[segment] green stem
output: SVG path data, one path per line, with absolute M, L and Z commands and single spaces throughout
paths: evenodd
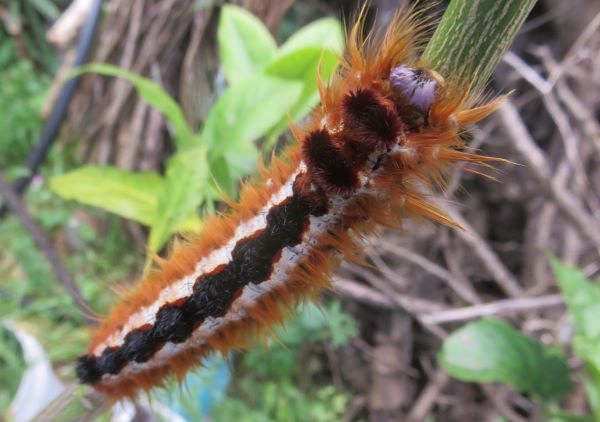
M 424 62 L 445 77 L 472 84 L 472 96 L 480 93 L 537 0 L 452 0 L 441 20 L 423 55 Z

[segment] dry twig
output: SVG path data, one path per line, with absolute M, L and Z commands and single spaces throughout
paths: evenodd
M 502 128 L 515 149 L 526 159 L 528 168 L 541 186 L 554 200 L 560 208 L 579 230 L 582 235 L 592 241 L 600 251 L 600 227 L 592 216 L 584 210 L 579 199 L 552 179 L 550 167 L 543 152 L 536 144 L 515 107 L 510 101 L 506 101 L 499 109 L 497 114 L 502 124 Z
M 460 308 L 445 310 L 419 316 L 421 321 L 427 324 L 436 324 L 461 321 L 488 316 L 505 314 L 517 311 L 531 310 L 560 305 L 564 303 L 563 297 L 559 294 L 555 294 L 531 298 L 526 297 L 504 300 L 483 304 Z
M 445 281 L 452 290 L 464 300 L 472 304 L 481 303 L 481 300 L 474 291 L 471 286 L 456 278 L 448 271 L 439 265 L 429 260 L 423 256 L 412 252 L 407 249 L 392 243 L 384 239 L 378 243 L 390 252 L 418 266 L 427 272 Z
M 90 317 L 91 309 L 87 304 L 81 293 L 59 255 L 41 229 L 30 215 L 20 200 L 7 183 L 1 173 L 0 176 L 0 194 L 5 200 L 8 208 L 20 221 L 32 238 L 36 245 L 47 258 L 57 278 L 63 285 L 74 300 L 75 304 L 88 324 L 94 324 L 98 321 Z
M 457 223 L 461 227 L 454 230 L 457 235 L 463 239 L 463 241 L 469 245 L 474 253 L 479 257 L 481 261 L 490 272 L 496 282 L 505 293 L 512 297 L 518 297 L 523 292 L 518 281 L 488 244 L 475 230 L 458 211 L 453 208 L 450 204 L 437 201 L 436 205 L 440 208 Z

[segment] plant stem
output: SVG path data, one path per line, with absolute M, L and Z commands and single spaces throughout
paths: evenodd
M 452 0 L 441 20 L 423 55 L 424 62 L 445 77 L 471 85 L 471 97 L 477 96 L 482 90 L 537 0 Z

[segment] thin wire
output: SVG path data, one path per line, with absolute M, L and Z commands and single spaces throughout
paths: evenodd
M 11 189 L 17 196 L 21 196 L 28 187 L 32 179 L 37 173 L 40 166 L 45 159 L 54 141 L 63 121 L 72 98 L 79 82 L 79 77 L 75 77 L 66 82 L 56 102 L 40 136 L 39 140 L 36 146 L 30 154 L 27 161 L 27 166 L 29 170 L 29 175 L 18 178 L 13 184 Z M 79 67 L 85 63 L 89 52 L 100 17 L 101 11 L 102 0 L 95 0 L 92 6 L 83 28 L 77 45 L 75 61 L 73 67 L 75 68 Z M 0 219 L 4 218 L 9 208 L 6 203 L 0 207 Z

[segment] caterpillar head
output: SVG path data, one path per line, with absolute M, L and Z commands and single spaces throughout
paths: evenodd
M 407 103 L 421 112 L 426 115 L 431 107 L 437 96 L 443 83 L 442 77 L 436 72 L 427 69 L 411 67 L 404 65 L 400 65 L 391 69 L 389 79 L 394 89 L 401 95 Z
M 373 172 L 384 155 L 394 150 L 397 145 L 402 145 L 408 133 L 419 131 L 428 126 L 428 114 L 443 84 L 443 79 L 433 71 L 421 68 L 400 65 L 392 68 L 389 74 L 389 83 L 360 84 L 356 87 L 349 88 L 339 97 L 336 103 L 330 102 L 328 110 L 337 107 L 333 114 L 339 116 L 339 123 L 331 126 L 325 125 L 307 134 L 302 138 L 302 153 L 313 182 L 329 194 L 346 196 L 352 194 L 369 179 L 368 174 Z

